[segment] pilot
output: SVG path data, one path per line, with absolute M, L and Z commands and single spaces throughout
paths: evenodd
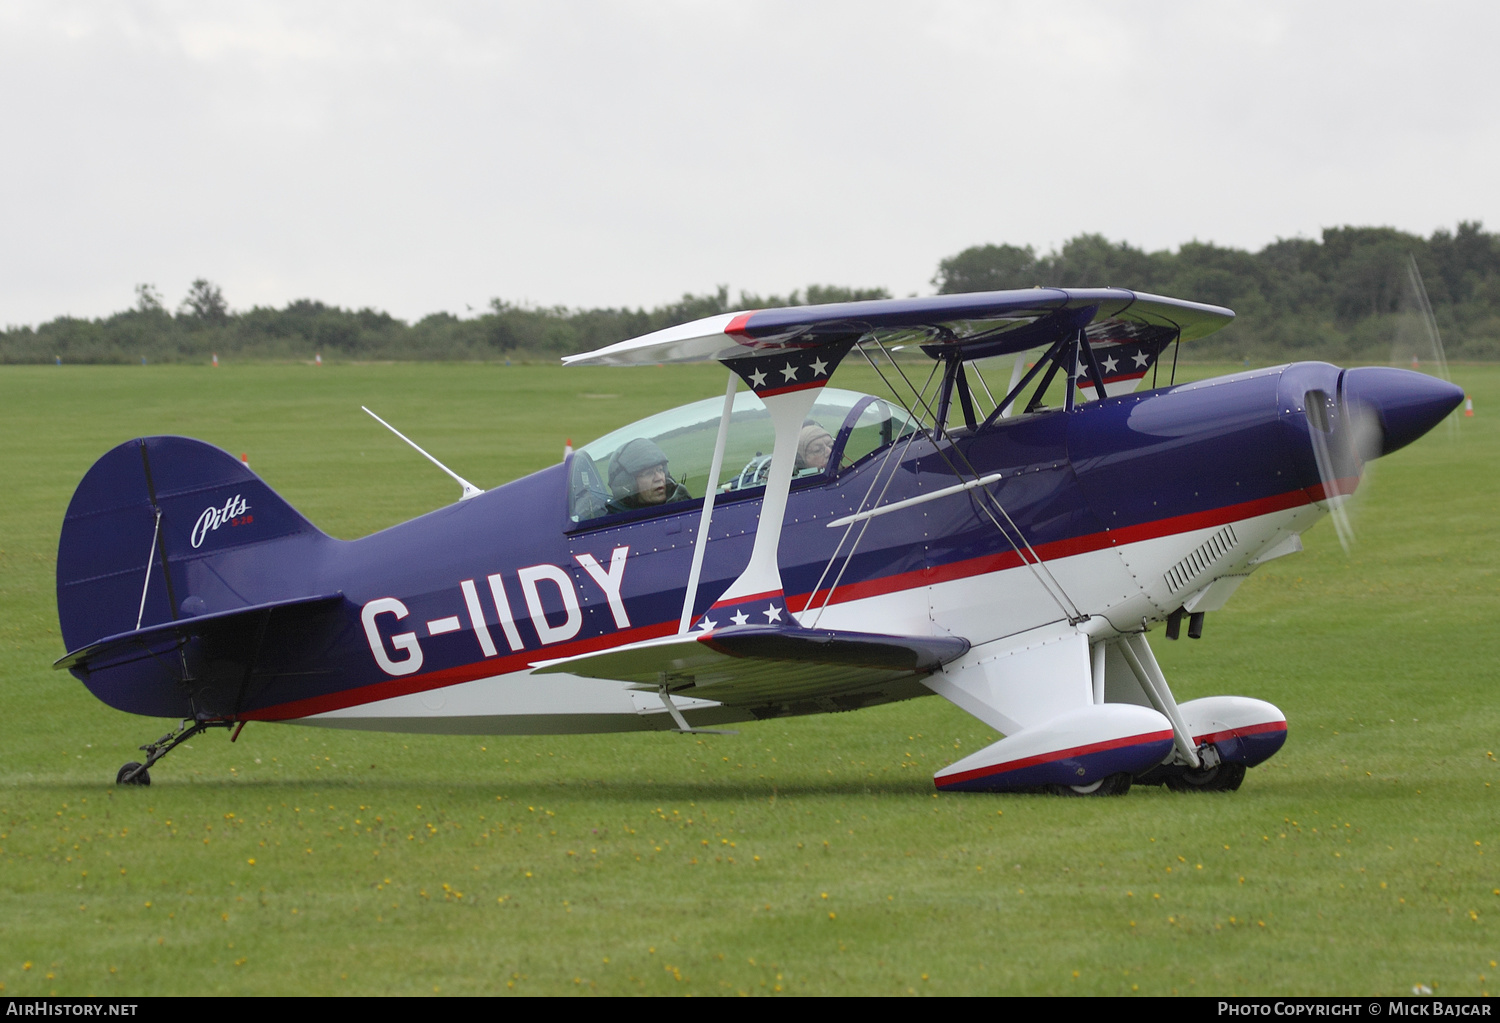
M 833 439 L 827 430 L 815 422 L 809 421 L 803 427 L 799 436 L 795 466 L 796 470 L 812 469 L 823 470 L 827 467 L 833 447 Z
M 613 498 L 608 505 L 608 511 L 615 512 L 651 507 L 690 499 L 687 489 L 670 476 L 667 465 L 667 456 L 657 444 L 646 438 L 636 438 L 623 445 L 611 458 L 609 464 L 609 480 Z

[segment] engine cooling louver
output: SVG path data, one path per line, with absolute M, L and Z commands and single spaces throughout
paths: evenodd
M 1173 595 L 1181 591 L 1216 563 L 1224 558 L 1238 543 L 1237 537 L 1231 525 L 1226 525 L 1169 570 L 1164 577 Z

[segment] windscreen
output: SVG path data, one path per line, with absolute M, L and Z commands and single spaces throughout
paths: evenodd
M 576 522 L 649 506 L 664 506 L 704 497 L 724 399 L 715 397 L 670 410 L 626 426 L 579 448 L 573 457 L 570 517 Z M 879 398 L 836 388 L 823 388 L 803 426 L 793 480 L 823 475 L 854 462 L 916 428 L 905 414 Z M 735 396 L 718 490 L 722 494 L 764 487 L 774 440 L 774 430 L 764 405 L 752 392 L 742 391 Z M 666 460 L 666 482 L 652 477 L 647 463 L 662 457 Z M 845 425 L 851 428 L 841 451 L 834 451 Z

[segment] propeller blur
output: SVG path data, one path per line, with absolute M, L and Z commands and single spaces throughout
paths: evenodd
M 119 771 L 119 783 L 149 784 L 149 767 L 192 734 L 256 721 L 465 735 L 708 729 L 771 717 L 849 710 L 937 693 L 1005 736 L 935 775 L 939 789 L 1117 794 L 1140 782 L 1199 790 L 1231 789 L 1286 741 L 1285 715 L 1264 700 L 1228 695 L 1177 703 L 1145 636 L 1159 624 L 1175 640 L 1186 617 L 1192 639 L 1258 565 L 1301 550 L 1300 535 L 1354 490 L 1368 461 L 1410 443 L 1441 421 L 1464 397 L 1452 384 L 1410 371 L 1301 363 L 1139 391 L 1168 348 L 1228 324 L 1230 310 L 1115 289 L 1038 289 L 753 311 L 699 320 L 563 361 L 615 365 L 716 359 L 728 367 L 725 395 L 661 413 L 578 448 L 561 464 L 485 492 L 466 484 L 462 501 L 354 542 L 327 537 L 232 455 L 186 437 L 139 437 L 108 451 L 80 482 L 63 523 L 58 562 L 58 612 L 68 653 L 57 662 L 112 708 L 183 722 Z M 894 384 L 892 398 L 827 387 L 845 358 L 863 359 Z M 930 386 L 913 386 L 896 349 L 917 348 L 933 361 Z M 983 360 L 1016 357 L 1007 386 L 991 391 Z

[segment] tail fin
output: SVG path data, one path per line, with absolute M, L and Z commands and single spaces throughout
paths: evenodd
M 112 449 L 93 465 L 77 488 L 65 516 L 58 552 L 57 587 L 59 617 L 65 645 L 70 652 L 106 637 L 207 614 L 217 614 L 312 593 L 319 548 L 331 541 L 235 457 L 209 444 L 183 437 L 159 436 L 133 440 Z

